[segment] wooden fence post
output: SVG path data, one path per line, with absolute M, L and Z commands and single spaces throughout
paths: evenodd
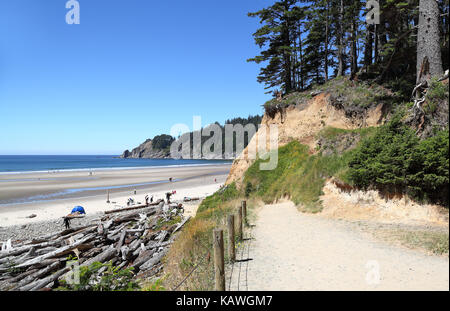
M 247 216 L 247 206 L 246 201 L 242 201 L 241 203 L 242 207 L 243 217 L 243 222 L 245 225 L 246 226 L 248 225 Z
M 241 240 L 243 239 L 243 231 L 242 210 L 242 206 L 239 206 L 237 216 L 237 235 L 240 241 Z
M 108 188 L 107 193 L 107 202 L 105 203 L 110 203 L 110 193 Z
M 228 215 L 227 223 L 228 231 L 228 241 L 229 239 L 228 246 L 228 255 L 231 261 L 234 262 L 236 258 L 235 245 L 235 234 L 234 219 L 234 215 Z
M 225 280 L 224 257 L 224 249 L 223 234 L 223 230 L 219 229 L 214 229 L 213 234 L 214 257 L 215 275 L 215 291 L 225 291 Z

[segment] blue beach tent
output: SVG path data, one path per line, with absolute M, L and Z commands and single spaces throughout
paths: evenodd
M 73 208 L 71 213 L 74 213 L 79 212 L 81 214 L 86 214 L 86 213 L 83 207 L 81 206 L 77 206 Z

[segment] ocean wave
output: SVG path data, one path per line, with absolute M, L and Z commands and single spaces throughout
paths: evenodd
M 230 165 L 231 161 L 229 162 L 217 162 L 213 163 L 191 164 L 180 164 L 155 166 L 142 166 L 120 167 L 113 167 L 91 168 L 85 168 L 63 169 L 41 170 L 15 171 L 10 172 L 4 171 L 0 171 L 0 175 L 18 175 L 23 174 L 46 173 L 50 173 L 73 172 L 94 172 L 98 171 L 119 170 L 127 170 L 150 169 L 164 168 L 183 167 L 196 167 L 201 166 L 224 165 Z

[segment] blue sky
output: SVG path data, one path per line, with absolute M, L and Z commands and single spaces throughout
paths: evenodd
M 264 93 L 263 86 L 257 83 L 258 65 L 245 60 L 259 53 L 251 35 L 260 26 L 257 19 L 247 17 L 247 13 L 271 5 L 271 0 L 232 0 L 226 1 L 204 0 L 178 0 L 166 1 L 144 0 L 80 0 L 80 25 L 68 25 L 65 21 L 67 0 L 0 0 L 0 154 L 120 154 L 123 150 L 135 147 L 146 139 L 162 133 L 168 133 L 175 123 L 186 123 L 191 129 L 193 115 L 202 116 L 202 126 L 215 121 L 223 122 L 227 119 L 263 113 L 261 106 L 270 96 Z

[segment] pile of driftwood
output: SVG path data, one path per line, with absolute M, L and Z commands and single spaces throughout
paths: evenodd
M 168 205 L 161 201 L 155 206 L 142 206 L 134 210 L 126 209 L 110 212 L 90 225 L 79 228 L 74 228 L 36 240 L 22 242 L 0 252 L 0 290 L 30 291 L 41 290 L 47 290 L 58 287 L 61 280 L 66 278 L 72 273 L 71 268 L 68 264 L 72 257 L 76 255 L 78 267 L 89 266 L 95 262 L 106 263 L 111 261 L 113 265 L 121 269 L 132 267 L 137 277 L 151 277 L 160 271 L 162 267 L 161 261 L 173 239 L 175 234 L 189 219 L 183 217 L 177 204 Z

